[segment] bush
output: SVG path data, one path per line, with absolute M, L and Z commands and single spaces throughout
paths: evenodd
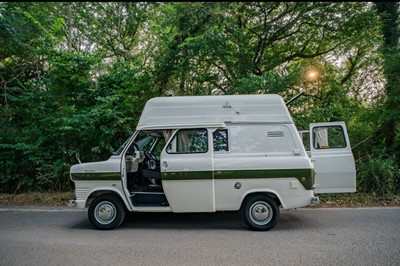
M 356 163 L 358 175 L 357 178 L 357 187 L 360 192 L 374 193 L 378 196 L 387 195 L 392 195 L 397 194 L 400 188 L 399 186 L 400 176 L 400 169 L 395 156 L 386 156 L 382 154 L 374 155 L 370 154 L 357 160 Z

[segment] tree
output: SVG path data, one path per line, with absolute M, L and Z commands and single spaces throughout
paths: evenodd
M 381 27 L 384 41 L 381 49 L 384 61 L 383 70 L 386 79 L 385 92 L 384 115 L 382 123 L 379 130 L 378 135 L 381 139 L 384 139 L 386 148 L 391 151 L 399 151 L 400 149 L 399 129 L 400 113 L 400 71 L 399 28 L 399 4 L 395 2 L 376 2 L 375 4 L 381 19 Z
M 103 160 L 133 131 L 145 102 L 151 97 L 169 95 L 247 94 L 276 93 L 288 100 L 301 91 L 306 93 L 291 105 L 290 109 L 297 124 L 303 129 L 309 122 L 340 120 L 347 121 L 352 143 L 361 143 L 354 152 L 362 165 L 378 165 L 374 151 L 382 148 L 382 144 L 368 137 L 376 131 L 375 124 L 379 121 L 387 149 L 395 150 L 399 142 L 399 95 L 398 3 L 375 4 L 359 2 L 280 2 L 198 2 L 132 3 L 63 2 L 57 3 L 33 2 L 0 2 L 0 73 L 2 124 L 0 139 L 0 188 L 4 191 L 19 191 L 33 189 L 69 189 L 68 168 L 75 162 L 74 153 L 79 150 L 84 161 Z M 319 76 L 315 81 L 304 78 L 309 70 L 318 70 Z M 383 18 L 382 23 L 376 23 L 377 12 Z M 364 161 L 365 154 L 371 155 L 372 160 Z M 370 172 L 364 171 L 362 176 L 373 176 Z M 378 105 L 380 97 L 385 99 L 384 104 Z

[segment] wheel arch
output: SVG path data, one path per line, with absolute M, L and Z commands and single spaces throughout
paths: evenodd
M 281 198 L 277 192 L 275 191 L 265 190 L 267 191 L 250 191 L 247 193 L 246 193 L 242 199 L 240 209 L 241 209 L 244 203 L 249 198 L 258 195 L 264 195 L 268 196 L 276 201 L 278 207 L 281 205 L 283 205 L 282 202 Z
M 127 210 L 131 211 L 131 209 L 128 202 L 126 200 L 125 195 L 123 195 L 120 191 L 116 189 L 106 188 L 98 188 L 90 192 L 86 200 L 85 207 L 89 207 L 92 201 L 97 197 L 103 195 L 110 194 L 114 195 L 121 200 L 121 201 Z

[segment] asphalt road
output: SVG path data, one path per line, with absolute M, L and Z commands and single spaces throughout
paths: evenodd
M 95 231 L 88 222 L 86 210 L 78 210 L 69 208 L 45 207 L 10 207 L 0 206 L 0 265 L 175 265 L 302 265 L 400 265 L 400 208 L 330 209 L 313 209 L 281 210 L 281 217 L 276 227 L 267 232 L 256 232 L 247 230 L 242 223 L 238 213 L 192 214 L 182 214 L 130 213 L 121 228 L 110 231 Z

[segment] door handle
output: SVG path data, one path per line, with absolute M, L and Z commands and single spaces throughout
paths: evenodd
M 163 161 L 163 167 L 164 171 L 168 168 L 168 164 L 167 161 Z

